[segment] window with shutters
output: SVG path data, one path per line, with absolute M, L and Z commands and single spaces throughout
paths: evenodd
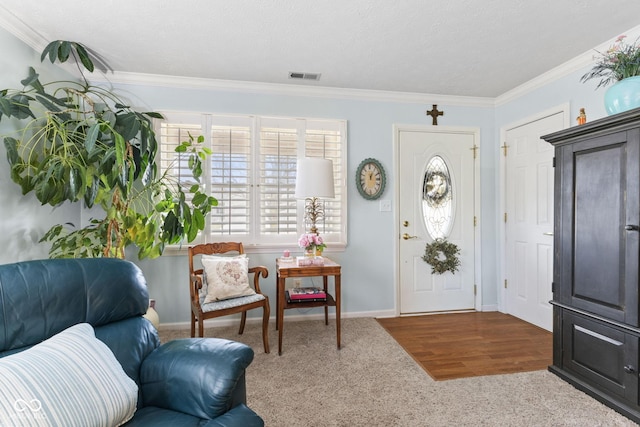
M 333 160 L 335 199 L 323 200 L 326 218 L 318 224 L 319 231 L 329 246 L 338 250 L 346 245 L 346 122 L 342 120 L 326 120 L 293 118 L 177 113 L 163 113 L 165 120 L 159 120 L 156 127 L 160 145 L 160 169 L 173 176 L 180 185 L 188 188 L 194 181 L 189 170 L 174 149 L 182 141 L 188 139 L 189 134 L 195 137 L 202 135 L 213 153 L 204 168 L 203 178 L 208 190 L 218 201 L 218 206 L 213 208 L 204 230 L 197 242 L 242 241 L 247 248 L 256 247 L 266 249 L 292 246 L 296 244 L 298 236 L 305 231 L 303 216 L 304 201 L 295 199 L 296 166 L 298 158 L 311 157 L 327 158 Z

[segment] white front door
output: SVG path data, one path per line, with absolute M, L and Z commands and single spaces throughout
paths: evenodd
M 548 330 L 552 330 L 552 308 L 549 302 L 552 298 L 553 256 L 553 197 L 554 181 L 553 164 L 554 150 L 550 144 L 540 139 L 540 136 L 562 129 L 564 125 L 564 112 L 559 112 L 540 119 L 506 130 L 505 185 L 506 227 L 505 233 L 506 293 L 506 312 L 533 324 Z
M 400 314 L 468 310 L 475 308 L 474 278 L 475 274 L 475 235 L 474 218 L 476 210 L 475 199 L 476 153 L 480 152 L 478 131 L 428 127 L 405 127 L 396 129 L 399 187 L 398 219 L 399 223 L 399 284 Z M 432 267 L 423 260 L 426 244 L 434 241 L 439 235 L 460 249 L 460 265 L 457 272 L 432 273 Z

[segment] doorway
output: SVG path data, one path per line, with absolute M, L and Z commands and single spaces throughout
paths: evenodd
M 547 330 L 552 330 L 552 307 L 549 303 L 552 297 L 554 208 L 553 192 L 554 188 L 553 147 L 545 141 L 541 140 L 540 136 L 566 128 L 567 107 L 559 107 L 504 129 L 501 155 L 503 160 L 504 206 L 504 274 L 503 311 Z
M 466 310 L 474 310 L 479 292 L 476 278 L 478 273 L 477 246 L 479 239 L 479 199 L 478 195 L 479 133 L 478 129 L 439 127 L 401 126 L 394 129 L 398 177 L 397 199 L 398 279 L 399 311 L 401 315 Z M 460 251 L 457 257 L 460 262 L 457 271 L 432 272 L 432 267 L 423 260 L 427 244 L 437 240 L 442 239 L 457 246 Z

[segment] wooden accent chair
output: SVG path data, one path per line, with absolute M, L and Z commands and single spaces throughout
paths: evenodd
M 212 255 L 227 254 L 234 251 L 236 255 L 244 254 L 243 244 L 238 242 L 225 242 L 221 243 L 201 244 L 188 247 L 188 253 L 190 284 L 191 326 L 191 337 L 195 337 L 195 323 L 198 322 L 198 337 L 204 337 L 204 320 L 237 313 L 241 313 L 241 320 L 239 334 L 243 333 L 246 320 L 246 310 L 263 307 L 262 334 L 265 353 L 269 353 L 268 328 L 270 309 L 269 300 L 267 296 L 261 293 L 259 282 L 260 276 L 268 278 L 268 269 L 263 266 L 252 267 L 248 269 L 249 275 L 253 274 L 253 285 L 256 295 L 239 297 L 222 301 L 217 301 L 204 304 L 201 298 L 204 272 L 203 268 L 194 268 L 194 257 L 198 255 Z M 212 283 L 207 283 L 207 286 L 216 286 Z

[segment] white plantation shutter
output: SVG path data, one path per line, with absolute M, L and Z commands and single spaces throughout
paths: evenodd
M 338 240 L 343 230 L 344 224 L 342 212 L 343 200 L 345 193 L 345 189 L 341 183 L 344 182 L 344 175 L 346 167 L 343 161 L 343 137 L 344 133 L 340 128 L 330 129 L 337 124 L 336 122 L 322 123 L 323 124 L 311 122 L 307 125 L 305 140 L 305 157 L 318 157 L 332 160 L 333 164 L 335 196 L 333 199 L 329 199 L 323 200 L 325 216 L 323 220 L 317 225 L 320 233 L 331 240 Z
M 297 202 L 294 196 L 298 145 L 298 131 L 294 128 L 284 129 L 264 127 L 260 131 L 260 148 L 259 163 L 260 183 L 259 187 L 260 207 L 260 233 L 266 235 L 298 235 Z
M 317 226 L 330 247 L 343 247 L 346 243 L 346 122 L 337 120 L 317 120 L 246 116 L 226 116 L 209 114 L 165 113 L 166 120 L 159 123 L 161 153 L 160 168 L 175 177 L 185 189 L 195 182 L 185 162 L 174 151 L 175 147 L 190 134 L 196 138 L 202 134 L 213 153 L 204 169 L 202 181 L 207 184 L 207 191 L 219 201 L 218 206 L 213 208 L 205 229 L 198 241 L 205 242 L 232 240 L 242 241 L 249 248 L 253 245 L 278 247 L 284 245 L 290 248 L 295 245 L 299 234 L 305 231 L 303 220 L 304 203 L 294 197 L 297 159 L 307 157 L 330 158 L 333 162 L 335 185 L 335 199 L 324 200 L 325 217 Z
M 188 166 L 188 155 L 185 153 L 176 153 L 174 149 L 184 141 L 189 140 L 189 134 L 196 140 L 202 133 L 202 127 L 198 124 L 182 124 L 162 123 L 160 129 L 160 140 L 162 141 L 160 145 L 160 168 L 161 172 L 168 171 L 169 174 L 174 177 L 185 193 L 187 201 L 191 201 L 191 194 L 187 191 L 191 186 L 197 182 Z
M 219 126 L 213 125 L 211 129 L 211 146 L 213 153 L 211 157 L 210 184 L 210 192 L 218 201 L 218 206 L 213 209 L 210 215 L 211 235 L 233 235 L 246 236 L 250 234 L 251 214 L 251 131 L 249 127 L 226 126 Z

